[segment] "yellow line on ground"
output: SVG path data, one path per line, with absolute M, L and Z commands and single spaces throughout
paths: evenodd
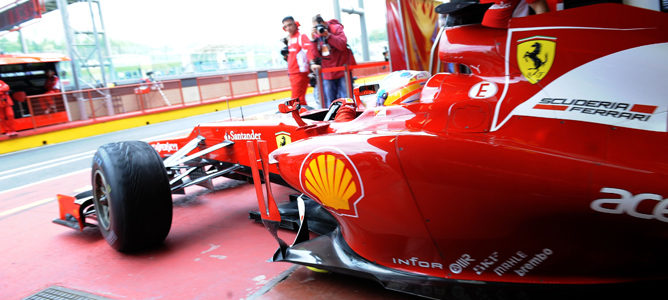
M 57 131 L 0 141 L 0 154 L 22 150 L 37 147 L 48 144 L 53 144 L 87 137 L 142 126 L 191 116 L 219 111 L 228 110 L 227 102 L 221 102 L 186 108 L 170 111 L 133 117 L 61 130 Z M 233 108 L 257 103 L 270 101 L 287 98 L 291 95 L 289 91 L 256 96 L 239 99 L 230 100 L 229 107 Z

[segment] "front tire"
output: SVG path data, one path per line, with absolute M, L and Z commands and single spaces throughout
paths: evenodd
M 92 175 L 93 198 L 98 221 L 98 226 L 106 241 L 115 249 L 122 252 L 136 251 L 154 246 L 163 242 L 170 230 L 172 218 L 172 201 L 169 180 L 161 158 L 153 148 L 145 142 L 134 141 L 105 144 L 100 147 L 93 158 Z

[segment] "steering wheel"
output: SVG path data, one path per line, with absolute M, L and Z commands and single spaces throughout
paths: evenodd
M 326 121 L 332 120 L 335 118 L 336 114 L 341 106 L 343 105 L 342 101 L 333 101 L 330 105 L 327 113 L 323 120 Z

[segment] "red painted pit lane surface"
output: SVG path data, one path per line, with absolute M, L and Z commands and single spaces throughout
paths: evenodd
M 189 196 L 176 195 L 172 229 L 163 247 L 139 254 L 122 254 L 110 248 L 95 228 L 80 232 L 50 223 L 58 214 L 57 202 L 53 201 L 0 218 L 0 299 L 18 299 L 29 296 L 49 286 L 57 285 L 115 299 L 242 299 L 253 295 L 269 281 L 290 268 L 291 264 L 266 262 L 278 246 L 263 226 L 248 219 L 248 211 L 257 207 L 254 190 L 251 185 L 220 178 L 214 182 L 218 191 L 211 194 L 200 188 L 189 189 Z M 1 194 L 3 200 L 10 199 L 11 205 L 3 205 L 0 212 L 5 212 L 11 206 L 22 206 L 41 199 L 54 197 L 57 192 L 72 191 L 89 184 L 89 173 L 85 171 L 38 185 Z M 291 190 L 280 186 L 274 186 L 275 195 L 287 195 Z M 293 233 L 285 231 L 278 234 L 289 241 L 294 237 Z
M 88 188 L 90 183 L 89 170 L 81 170 L 38 183 L 0 193 L 0 299 L 22 299 L 52 286 L 59 286 L 113 299 L 243 299 L 247 298 L 278 299 L 406 299 L 407 295 L 385 290 L 376 282 L 332 273 L 322 274 L 285 263 L 268 263 L 278 245 L 262 225 L 249 221 L 248 212 L 258 207 L 253 185 L 227 179 L 214 180 L 216 191 L 211 192 L 199 187 L 187 188 L 187 195 L 174 195 L 174 215 L 171 230 L 163 246 L 149 251 L 133 254 L 122 254 L 110 248 L 96 228 L 89 228 L 81 232 L 51 223 L 58 215 L 58 206 L 54 196 L 59 193 L 73 195 Z M 292 190 L 275 184 L 272 188 L 278 201 L 286 201 Z M 279 235 L 290 244 L 296 234 L 282 230 Z

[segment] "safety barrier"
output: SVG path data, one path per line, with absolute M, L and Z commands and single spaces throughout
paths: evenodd
M 186 107 L 234 100 L 247 97 L 274 93 L 289 90 L 290 86 L 287 70 L 283 69 L 218 75 L 159 81 L 148 81 L 137 84 L 113 87 L 28 96 L 23 98 L 16 113 L 16 130 L 34 129 L 55 124 L 84 120 L 108 119 L 113 116 L 118 117 L 166 111 Z M 324 72 L 345 70 L 347 76 L 361 78 L 390 72 L 388 62 L 361 63 L 355 66 L 323 69 Z

